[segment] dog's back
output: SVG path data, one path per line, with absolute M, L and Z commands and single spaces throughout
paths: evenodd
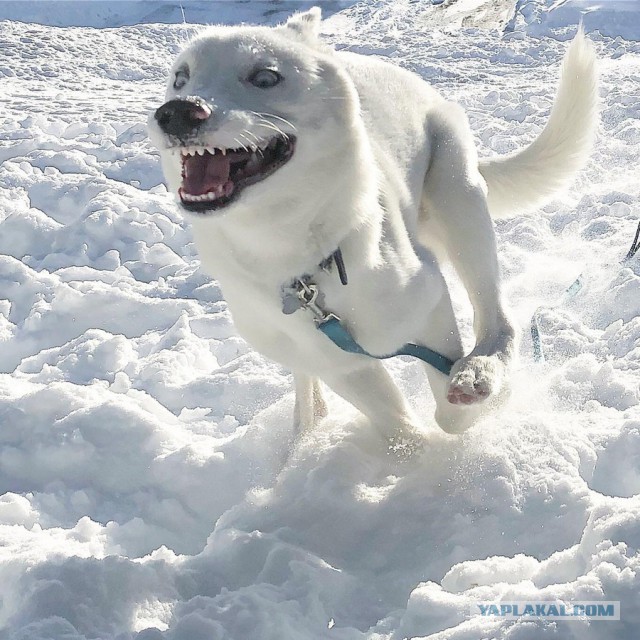
M 412 209 L 417 211 L 429 162 L 431 148 L 428 126 L 430 114 L 435 107 L 444 103 L 443 97 L 416 74 L 374 57 L 347 52 L 338 52 L 337 56 L 350 76 L 359 95 L 362 118 L 379 168 L 384 175 L 384 179 L 393 181 L 393 191 L 400 194 L 402 210 Z

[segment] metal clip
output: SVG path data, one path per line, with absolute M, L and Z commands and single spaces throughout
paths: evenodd
M 323 310 L 321 305 L 324 303 L 324 296 L 319 290 L 317 285 L 299 279 L 296 284 L 297 286 L 297 293 L 302 307 L 310 310 L 313 314 L 316 322 L 324 322 L 329 314 Z
M 331 318 L 335 317 L 333 313 L 328 312 L 323 309 L 324 301 L 324 294 L 320 291 L 316 285 L 307 280 L 302 279 L 298 279 L 284 292 L 283 303 L 283 312 L 288 314 L 292 313 L 301 308 L 310 310 L 314 316 L 314 320 L 317 324 L 321 324 Z

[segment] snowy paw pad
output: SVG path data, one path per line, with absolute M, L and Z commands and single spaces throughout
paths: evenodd
M 457 363 L 452 376 L 448 391 L 447 398 L 450 403 L 460 405 L 467 405 L 482 402 L 499 390 L 503 365 L 496 357 L 474 356 L 463 359 Z

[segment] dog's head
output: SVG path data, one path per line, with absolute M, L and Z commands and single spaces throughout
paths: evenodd
M 297 188 L 338 171 L 352 120 L 357 112 L 357 98 L 351 82 L 332 60 L 333 52 L 319 40 L 320 9 L 294 15 L 286 24 L 276 27 L 213 27 L 193 41 L 175 60 L 170 74 L 164 103 L 149 116 L 149 136 L 160 152 L 163 170 L 169 187 L 185 210 L 200 214 L 229 212 L 238 203 L 258 210 L 287 194 L 294 183 Z

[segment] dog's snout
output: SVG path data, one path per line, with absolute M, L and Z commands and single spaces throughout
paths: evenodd
M 212 113 L 211 107 L 202 99 L 193 97 L 187 97 L 170 100 L 157 109 L 154 116 L 160 127 L 164 132 L 170 135 L 183 136 L 188 134 L 194 131 L 210 117 Z

